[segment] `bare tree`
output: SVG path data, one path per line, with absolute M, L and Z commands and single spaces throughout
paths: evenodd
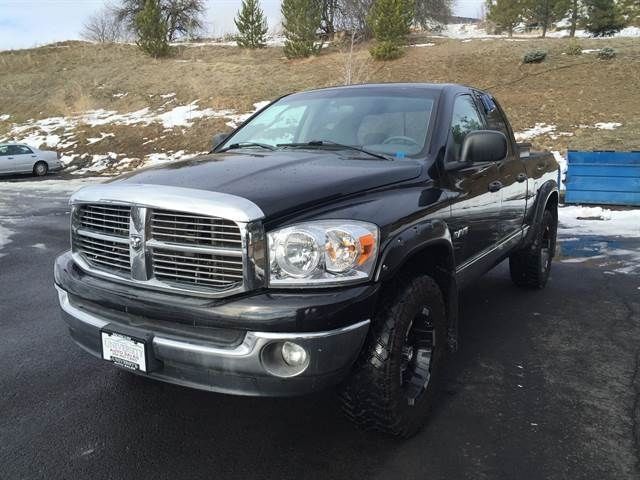
M 206 4 L 204 0 L 158 0 L 158 4 L 167 27 L 167 41 L 175 41 L 178 37 L 191 36 L 197 35 L 204 30 L 203 15 L 206 9 Z M 116 7 L 117 17 L 126 24 L 129 30 L 135 30 L 135 18 L 141 12 L 145 5 L 145 0 L 121 0 L 120 5 Z
M 352 30 L 351 32 L 347 32 L 339 46 L 340 53 L 343 59 L 344 67 L 344 84 L 349 85 L 357 83 L 363 83 L 368 81 L 370 74 L 371 56 L 368 54 L 363 57 L 359 57 L 355 51 L 355 47 L 362 39 L 363 34 Z
M 375 0 L 339 0 L 336 9 L 336 14 L 334 20 L 335 29 L 347 32 L 356 32 L 358 39 L 366 39 L 371 37 L 372 33 L 368 26 L 368 15 Z
M 105 43 L 115 43 L 122 40 L 126 37 L 126 33 L 121 22 L 118 17 L 116 12 L 112 5 L 107 5 L 89 17 L 83 26 L 81 33 L 81 37 L 92 42 Z

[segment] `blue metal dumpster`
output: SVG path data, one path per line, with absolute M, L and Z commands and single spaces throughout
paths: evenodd
M 568 151 L 568 169 L 565 183 L 566 187 L 565 203 L 604 204 L 619 205 L 640 206 L 640 151 L 623 152 L 603 151 Z

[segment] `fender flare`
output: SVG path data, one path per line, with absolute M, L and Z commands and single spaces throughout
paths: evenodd
M 554 193 L 559 194 L 558 185 L 555 180 L 548 180 L 539 188 L 536 194 L 535 205 L 530 214 L 526 222 L 530 226 L 523 241 L 523 245 L 526 247 L 530 246 L 533 242 L 537 235 L 539 226 L 542 220 L 543 215 L 550 198 Z
M 454 353 L 458 347 L 458 290 L 455 273 L 455 262 L 452 239 L 448 225 L 442 220 L 435 220 L 431 219 L 419 222 L 391 235 L 383 247 L 379 262 L 374 277 L 375 282 L 388 280 L 392 278 L 403 268 L 407 266 L 410 258 L 431 247 L 444 248 L 447 252 L 447 256 L 444 260 L 445 268 L 438 271 L 437 280 L 445 297 L 448 326 L 448 349 Z

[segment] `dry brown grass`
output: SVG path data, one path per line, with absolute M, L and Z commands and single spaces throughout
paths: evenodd
M 279 47 L 250 52 L 223 46 L 179 47 L 171 58 L 160 60 L 149 59 L 131 45 L 96 45 L 79 42 L 66 42 L 51 46 L 28 50 L 0 52 L 0 114 L 10 113 L 12 122 L 76 113 L 95 108 L 128 112 L 149 106 L 157 107 L 164 102 L 158 95 L 176 92 L 176 106 L 198 100 L 200 107 L 248 111 L 253 103 L 294 91 L 340 84 L 344 78 L 344 53 L 335 48 L 326 49 L 320 56 L 302 60 L 287 60 Z M 436 42 L 434 47 L 408 48 L 405 56 L 397 61 L 378 63 L 368 61 L 367 44 L 355 51 L 355 61 L 367 66 L 361 76 L 371 82 L 460 82 L 493 91 L 507 111 L 516 131 L 528 128 L 539 122 L 557 125 L 559 132 L 575 132 L 574 137 L 538 137 L 535 146 L 564 150 L 568 148 L 601 149 L 640 149 L 640 43 L 637 39 L 579 40 L 583 48 L 614 47 L 619 54 L 614 61 L 599 61 L 593 53 L 574 56 L 563 55 L 568 39 L 531 39 L 511 42 L 503 39 L 479 40 L 464 43 L 459 40 L 415 38 L 415 43 Z M 77 133 L 79 138 L 97 136 L 98 132 L 114 132 L 117 136 L 84 148 L 87 153 L 117 152 L 130 156 L 140 156 L 154 151 L 173 150 L 201 151 L 208 147 L 210 135 L 225 127 L 220 120 L 202 120 L 192 128 L 163 132 L 161 126 L 138 127 L 106 126 Z M 541 47 L 549 52 L 547 61 L 534 65 L 522 65 L 523 52 Z M 613 131 L 576 128 L 581 124 L 592 125 L 596 122 L 620 122 L 623 126 Z M 0 137 L 10 126 L 7 121 L 0 124 Z M 159 139 L 142 147 L 142 137 Z M 113 94 L 128 92 L 127 97 L 115 98 Z

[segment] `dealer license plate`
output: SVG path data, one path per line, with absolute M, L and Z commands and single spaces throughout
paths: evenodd
M 101 331 L 102 341 L 103 358 L 120 366 L 133 370 L 147 371 L 145 346 L 144 342 L 122 334 Z

